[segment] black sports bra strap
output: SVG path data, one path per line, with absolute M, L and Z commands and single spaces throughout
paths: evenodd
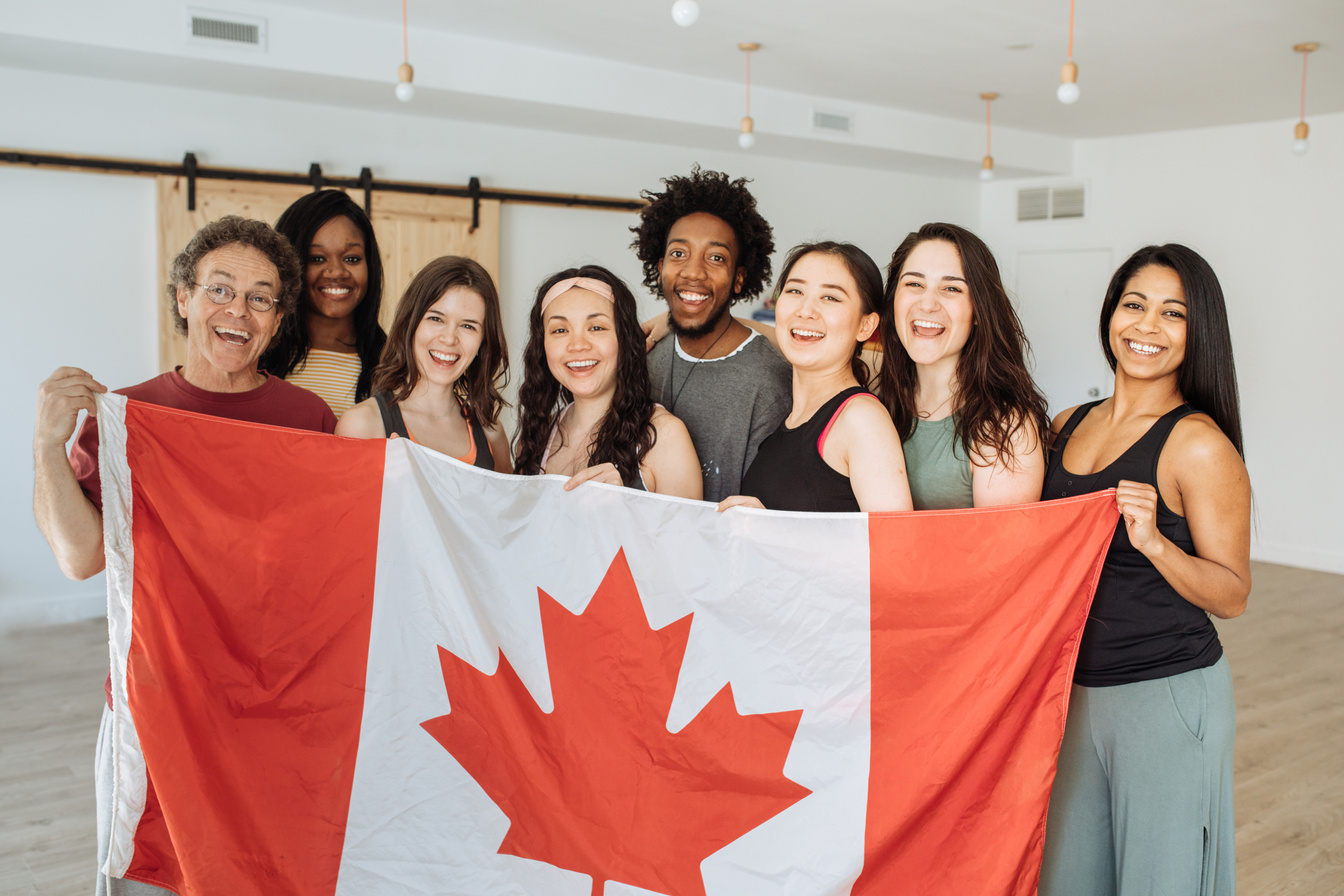
M 474 466 L 495 470 L 493 456 L 483 425 L 473 420 L 469 420 L 469 427 L 476 449 Z
M 391 402 L 389 393 L 375 393 L 374 398 L 380 412 L 385 432 L 385 437 L 389 438 L 394 434 L 404 438 L 411 438 L 398 404 Z

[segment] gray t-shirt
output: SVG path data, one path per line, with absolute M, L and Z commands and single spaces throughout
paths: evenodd
M 682 351 L 675 337 L 664 338 L 648 354 L 653 399 L 685 423 L 702 466 L 705 500 L 715 502 L 740 492 L 740 483 L 761 442 L 775 430 L 791 409 L 792 368 L 764 337 L 753 331 L 745 342 L 727 357 L 700 361 Z

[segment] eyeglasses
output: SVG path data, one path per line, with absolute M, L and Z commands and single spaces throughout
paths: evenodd
M 194 283 L 193 286 L 199 286 L 210 301 L 217 305 L 227 305 L 233 301 L 237 293 L 232 287 L 224 284 L 207 284 Z M 245 298 L 248 307 L 257 312 L 266 312 L 272 310 L 276 304 L 276 300 L 271 296 L 264 293 L 252 293 Z

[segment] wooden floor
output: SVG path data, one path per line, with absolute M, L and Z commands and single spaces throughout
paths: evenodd
M 1234 674 L 1238 712 L 1236 787 L 1238 882 L 1244 896 L 1344 896 L 1344 576 L 1256 563 L 1254 592 L 1246 615 L 1218 625 Z M 11 634 L 0 639 L 0 895 L 86 896 L 94 884 L 95 843 L 92 763 L 108 657 L 105 622 L 98 620 Z

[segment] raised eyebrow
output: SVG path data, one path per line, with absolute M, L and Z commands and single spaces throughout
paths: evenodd
M 364 245 L 362 241 L 351 241 L 344 246 L 340 251 L 345 251 L 354 248 L 364 250 Z M 327 247 L 314 241 L 309 244 L 310 253 L 315 250 L 330 251 Z
M 668 248 L 674 243 L 684 244 L 690 246 L 690 240 L 680 237 L 670 237 L 667 241 Z M 725 242 L 717 241 L 708 241 L 707 246 L 716 247 L 731 251 L 731 246 Z

